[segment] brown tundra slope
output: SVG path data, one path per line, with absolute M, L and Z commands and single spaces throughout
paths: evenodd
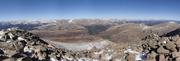
M 180 27 L 179 24 L 175 23 L 163 23 L 151 26 L 149 26 L 142 24 L 126 23 L 124 24 L 123 24 L 111 27 L 105 31 L 100 33 L 99 36 L 103 37 L 104 38 L 108 39 L 114 42 L 128 43 L 130 42 L 134 43 L 133 42 L 137 43 L 135 42 L 139 41 L 146 36 L 151 33 L 154 33 L 159 35 L 160 36 L 167 33 L 172 31 Z
M 115 22 L 109 21 L 101 21 L 97 19 L 98 20 L 80 20 L 76 19 L 72 21 L 68 20 L 63 20 L 50 23 L 49 24 L 38 27 L 37 28 L 36 30 L 30 31 L 38 35 L 43 38 L 49 39 L 57 41 L 66 42 L 80 42 L 95 41 L 99 39 L 107 39 L 114 42 L 122 43 L 127 43 L 131 42 L 133 43 L 139 41 L 143 38 L 150 33 L 155 33 L 159 35 L 160 36 L 176 29 L 179 28 L 179 24 L 172 22 L 166 22 L 150 26 L 144 24 L 132 23 L 122 23 L 120 24 Z
M 79 20 L 77 19 L 72 21 L 64 20 L 58 21 L 50 23 L 49 24 L 37 27 L 37 29 L 31 31 L 31 32 L 36 34 L 43 38 L 57 41 L 66 42 L 84 42 L 95 41 L 99 39 L 101 39 L 101 37 L 98 37 L 94 34 L 96 34 L 107 29 L 109 27 L 113 25 L 112 22 L 107 21 L 93 20 Z

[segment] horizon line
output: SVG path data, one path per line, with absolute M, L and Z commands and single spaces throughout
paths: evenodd
M 57 18 L 53 19 L 0 19 L 1 22 L 12 21 L 40 21 L 44 20 L 42 21 L 46 20 L 44 21 L 55 20 L 84 20 L 82 19 L 87 20 L 89 19 L 90 20 L 114 20 L 127 21 L 150 21 L 151 20 L 158 21 L 156 20 L 161 21 L 180 21 L 180 20 L 176 19 L 130 19 L 116 18 Z

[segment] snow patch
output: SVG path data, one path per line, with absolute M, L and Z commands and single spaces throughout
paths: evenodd
M 67 22 L 70 23 L 74 22 L 73 21 L 73 19 L 71 19 Z
M 67 43 L 59 42 L 51 41 L 47 41 L 56 47 L 60 48 L 64 48 L 70 50 L 77 51 L 86 50 L 90 50 L 94 48 L 94 47 L 98 49 L 100 49 L 108 45 L 109 45 L 110 41 L 106 40 L 102 40 L 94 42 L 89 42 L 75 43 Z
M 173 24 L 177 22 L 171 21 L 169 22 L 167 22 Z

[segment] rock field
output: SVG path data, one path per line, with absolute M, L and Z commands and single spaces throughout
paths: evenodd
M 142 39 L 143 41 L 139 44 L 134 44 L 126 46 L 124 46 L 114 43 L 108 42 L 109 44 L 106 43 L 107 45 L 101 48 L 93 47 L 90 49 L 84 49 L 83 45 L 85 44 L 82 44 L 83 49 L 81 50 L 73 50 L 72 46 L 76 45 L 77 44 L 75 44 L 71 46 L 70 45 L 71 49 L 68 49 L 68 44 L 64 46 L 60 45 L 57 48 L 57 46 L 42 39 L 36 35 L 33 34 L 24 30 L 11 28 L 9 29 L 0 31 L 0 61 L 180 61 L 180 39 L 179 35 L 173 36 L 159 36 L 155 34 L 151 34 Z M 98 45 L 98 43 L 92 43 L 90 44 Z M 76 49 L 78 49 L 77 45 L 76 47 Z M 56 43 L 59 44 L 63 44 L 61 43 Z M 85 45 L 85 46 L 89 46 L 87 45 Z
M 100 49 L 95 47 L 89 50 L 85 50 L 77 51 L 69 50 L 65 48 L 53 47 L 55 46 L 41 39 L 37 36 L 33 34 L 23 30 L 17 29 L 7 29 L 9 30 L 4 30 L 0 31 L 0 44 L 1 42 L 0 49 L 0 60 L 3 61 L 100 61 L 98 60 L 102 61 L 107 60 L 107 61 L 112 60 L 113 54 L 118 53 L 113 51 L 107 48 Z

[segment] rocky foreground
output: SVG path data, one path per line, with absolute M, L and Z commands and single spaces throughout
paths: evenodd
M 56 47 L 52 44 L 48 42 L 43 40 L 37 36 L 33 34 L 23 30 L 17 29 L 7 29 L 9 30 L 4 30 L 0 31 L 0 61 L 180 61 L 180 39 L 179 35 L 175 36 L 167 36 L 169 37 L 163 36 L 159 36 L 155 34 L 152 34 L 144 38 L 142 42 L 139 44 L 134 44 L 126 46 L 119 45 L 115 43 L 110 44 L 107 46 L 103 48 L 97 48 L 95 47 L 91 49 L 87 50 L 82 50 L 78 51 L 72 50 L 68 50 L 68 48 L 64 48 Z
M 15 29 L 7 29 L 9 30 L 4 30 L 0 31 L 0 60 L 3 61 L 97 61 L 112 60 L 112 56 L 115 52 L 114 51 L 107 48 L 99 49 L 95 48 L 95 47 L 90 50 L 85 50 L 77 51 L 69 50 L 65 48 L 57 48 L 52 45 L 53 44 L 48 43 L 45 41 L 41 39 L 37 36 L 33 34 L 23 30 Z M 118 54 L 117 51 L 116 53 Z

